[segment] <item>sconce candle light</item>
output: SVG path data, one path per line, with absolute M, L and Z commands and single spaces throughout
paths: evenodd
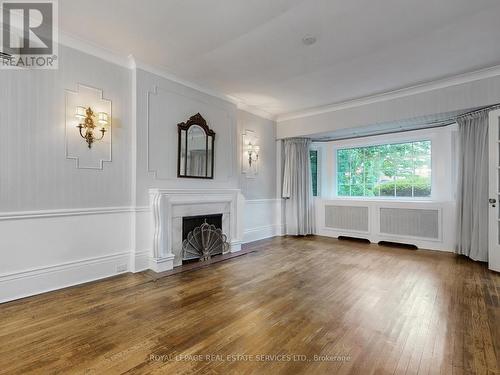
M 81 136 L 87 142 L 89 150 L 91 148 L 92 144 L 96 141 L 102 140 L 106 132 L 106 127 L 109 123 L 109 117 L 107 113 L 103 112 L 99 112 L 97 115 L 97 122 L 101 127 L 100 131 L 101 135 L 98 139 L 94 134 L 94 130 L 97 126 L 94 121 L 95 115 L 93 111 L 90 107 L 86 108 L 79 105 L 76 109 L 75 117 L 79 120 L 79 124 L 77 127 Z
M 259 157 L 259 153 L 260 147 L 249 142 L 246 148 L 246 149 L 248 156 L 248 162 L 250 167 L 252 164 L 252 162 L 254 162 L 258 161 Z

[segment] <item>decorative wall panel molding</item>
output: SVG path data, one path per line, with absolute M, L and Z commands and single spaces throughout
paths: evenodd
M 77 91 L 65 90 L 65 127 L 66 159 L 75 159 L 77 168 L 82 169 L 92 169 L 103 170 L 103 162 L 112 162 L 112 100 L 104 99 L 102 90 L 81 84 L 77 84 Z M 101 141 L 95 142 L 89 150 L 87 143 L 81 137 L 77 128 L 78 122 L 75 116 L 76 106 L 91 107 L 94 113 L 104 112 L 109 114 L 110 125 L 104 137 Z
M 228 158 L 227 153 L 236 154 L 235 139 L 237 126 L 234 118 L 227 109 L 204 101 L 198 98 L 186 95 L 157 85 L 146 92 L 146 149 L 147 171 L 152 174 L 156 180 L 177 180 L 177 124 L 183 122 L 194 113 L 201 113 L 206 120 L 210 128 L 214 130 L 217 135 L 215 139 L 215 164 L 214 179 L 220 182 L 229 181 L 233 174 L 235 167 L 233 158 Z
M 243 174 L 245 174 L 247 178 L 255 178 L 258 173 L 258 169 L 259 161 L 254 159 L 250 165 L 249 160 L 249 154 L 246 150 L 249 143 L 253 145 L 259 145 L 258 139 L 255 132 L 251 130 L 245 130 L 242 136 L 242 147 L 241 166 L 241 170 Z

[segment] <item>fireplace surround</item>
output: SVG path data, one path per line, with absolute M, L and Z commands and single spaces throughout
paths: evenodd
M 153 219 L 152 258 L 150 264 L 150 269 L 156 272 L 164 272 L 182 264 L 183 217 L 221 215 L 221 229 L 228 239 L 232 253 L 241 250 L 242 231 L 242 216 L 244 205 L 244 199 L 239 189 L 149 189 Z

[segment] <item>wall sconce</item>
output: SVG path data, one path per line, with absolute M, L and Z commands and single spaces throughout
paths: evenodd
M 248 155 L 248 163 L 251 168 L 252 164 L 252 163 L 258 161 L 259 157 L 259 153 L 260 147 L 249 142 L 246 147 L 246 151 Z
M 97 120 L 98 124 L 103 127 L 100 129 L 101 135 L 98 139 L 94 134 L 94 130 L 97 126 L 94 121 L 95 115 L 93 111 L 90 107 L 86 108 L 79 105 L 76 109 L 75 117 L 78 119 L 79 123 L 77 127 L 81 136 L 87 142 L 89 150 L 91 148 L 92 144 L 96 141 L 102 140 L 106 132 L 107 131 L 105 127 L 109 125 L 109 117 L 107 113 L 103 112 L 97 113 Z

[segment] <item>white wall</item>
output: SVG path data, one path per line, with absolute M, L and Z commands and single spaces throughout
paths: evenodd
M 26 70 L 14 71 L 0 70 L 0 126 L 2 133 L 0 140 L 0 208 L 1 212 L 68 208 L 126 206 L 130 204 L 130 104 L 129 85 L 130 75 L 127 69 L 61 45 L 59 70 Z M 106 164 L 102 171 L 77 169 L 75 160 L 65 158 L 65 90 L 76 90 L 78 82 L 101 89 L 104 95 L 112 100 L 113 110 L 113 161 Z
M 135 253 L 152 255 L 152 215 L 149 209 L 149 188 L 158 188 L 182 189 L 191 188 L 238 188 L 238 172 L 237 143 L 238 135 L 236 106 L 230 103 L 174 82 L 162 76 L 137 68 L 133 73 L 135 76 L 133 90 L 136 102 L 136 115 L 134 125 L 135 134 L 134 145 L 135 155 L 133 193 L 135 205 L 144 209 L 134 214 L 135 230 L 133 248 Z M 209 127 L 216 131 L 215 144 L 215 168 L 213 180 L 177 178 L 177 124 L 185 121 L 198 112 L 205 118 Z M 148 267 L 147 262 L 139 262 L 133 265 L 133 269 L 137 271 Z
M 234 104 L 181 85 L 159 75 L 138 68 L 135 72 L 136 113 L 135 132 L 136 164 L 134 170 L 135 176 L 135 197 L 137 207 L 146 207 L 149 203 L 148 189 L 153 188 L 240 188 L 247 201 L 245 212 L 245 242 L 261 239 L 279 234 L 279 219 L 276 215 L 276 204 L 280 204 L 275 198 L 276 185 L 275 160 L 275 123 L 244 111 L 238 110 Z M 213 180 L 177 178 L 177 124 L 186 121 L 198 111 L 216 133 L 215 142 L 215 171 Z M 259 174 L 253 179 L 248 179 L 241 172 L 241 159 L 242 155 L 241 136 L 246 129 L 254 131 L 259 139 L 260 147 Z M 150 214 L 146 209 L 135 214 L 135 251 L 142 254 L 151 252 L 152 227 Z M 259 217 L 257 222 L 248 218 Z M 136 270 L 142 268 L 138 264 Z M 147 266 L 141 261 L 142 267 Z
M 238 113 L 238 122 L 239 146 L 241 151 L 242 142 L 241 136 L 246 130 L 250 130 L 254 132 L 260 146 L 258 166 L 258 174 L 254 176 L 249 176 L 241 172 L 241 162 L 247 163 L 247 160 L 242 160 L 244 154 L 239 151 L 239 185 L 243 194 L 247 200 L 262 199 L 271 199 L 276 197 L 276 130 L 274 121 L 268 120 L 255 115 L 248 112 L 239 110 Z
M 130 270 L 130 208 L 101 208 L 97 209 L 44 210 L 32 212 L 0 214 L 0 255 L 1 259 L 0 270 L 0 302 L 19 298 L 76 284 L 110 276 Z
M 238 188 L 238 177 L 239 159 L 237 154 L 238 144 L 237 110 L 236 105 L 176 83 L 163 77 L 137 68 L 136 77 L 136 90 L 137 112 L 135 125 L 137 130 L 136 136 L 137 160 L 135 168 L 137 188 L 135 192 L 138 206 L 143 206 L 149 204 L 147 190 L 151 188 Z M 185 121 L 198 112 L 205 118 L 209 127 L 215 131 L 215 171 L 213 180 L 206 180 L 183 178 L 177 178 L 177 124 Z
M 239 141 L 240 151 L 239 186 L 246 199 L 246 205 L 244 217 L 244 243 L 282 234 L 281 213 L 281 200 L 277 191 L 277 169 L 275 123 L 270 120 L 264 119 L 249 112 L 238 110 L 238 125 L 240 137 Z M 258 175 L 250 176 L 241 172 L 241 163 L 248 160 L 242 160 L 243 154 L 241 150 L 242 144 L 241 135 L 248 130 L 253 131 L 258 139 L 260 148 L 258 166 Z
M 152 187 L 167 188 L 241 188 L 251 197 L 246 214 L 252 217 L 264 215 L 259 222 L 249 221 L 247 240 L 255 240 L 275 234 L 275 207 L 279 203 L 275 198 L 275 123 L 238 110 L 234 104 L 198 91 L 141 69 L 130 69 L 61 45 L 58 71 L 0 71 L 0 126 L 3 136 L 0 143 L 0 302 L 101 278 L 128 271 L 147 269 L 151 251 L 152 228 L 150 217 L 148 189 Z M 105 162 L 102 170 L 77 168 L 75 160 L 65 158 L 65 90 L 76 90 L 78 83 L 103 90 L 104 98 L 112 100 L 112 162 Z M 176 175 L 177 147 L 177 123 L 184 121 L 197 112 L 202 114 L 216 133 L 215 180 L 178 179 Z M 261 174 L 256 185 L 244 184 L 240 172 L 240 132 L 242 128 L 255 130 L 261 137 Z
M 47 71 L 0 71 L 0 126 L 3 135 L 0 142 L 0 301 L 11 299 L 115 274 L 128 265 L 130 246 L 131 163 L 130 150 L 130 75 L 127 69 L 61 45 L 59 70 Z M 101 170 L 77 169 L 75 160 L 65 158 L 65 90 L 76 90 L 78 83 L 102 89 L 104 95 L 113 101 L 113 160 Z

